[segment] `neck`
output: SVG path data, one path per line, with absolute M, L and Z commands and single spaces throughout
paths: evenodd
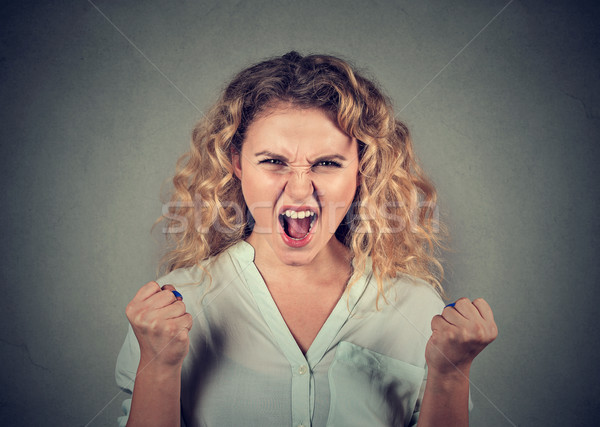
M 268 245 L 262 245 L 251 236 L 246 240 L 255 248 L 255 264 L 268 285 L 281 284 L 288 286 L 300 286 L 305 289 L 316 286 L 322 287 L 325 283 L 337 287 L 341 282 L 344 287 L 350 277 L 351 267 L 351 260 L 350 251 L 333 236 L 330 241 L 310 262 L 302 265 L 287 265 L 276 256 Z

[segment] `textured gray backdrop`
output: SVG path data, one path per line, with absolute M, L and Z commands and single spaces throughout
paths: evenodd
M 600 100 L 599 8 L 593 2 L 516 0 L 428 1 L 157 1 L 83 1 L 3 2 L 1 9 L 0 71 L 1 95 L 2 256 L 0 425 L 113 425 L 123 398 L 113 381 L 114 363 L 127 327 L 124 308 L 139 286 L 153 279 L 160 247 L 149 229 L 162 210 L 158 191 L 173 173 L 175 159 L 186 150 L 192 126 L 233 73 L 259 59 L 291 50 L 333 53 L 352 60 L 381 83 L 414 133 L 417 152 L 440 192 L 442 217 L 449 223 L 454 251 L 447 256 L 449 296 L 485 297 L 494 308 L 501 336 L 477 359 L 472 372 L 473 426 L 587 426 L 598 418 L 600 394 L 598 362 L 599 248 L 598 244 Z

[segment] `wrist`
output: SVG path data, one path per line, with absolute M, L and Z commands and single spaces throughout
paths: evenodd
M 440 371 L 440 370 L 428 368 L 427 377 L 427 382 L 434 382 L 442 386 L 446 386 L 452 388 L 462 385 L 469 385 L 470 364 L 463 366 L 456 366 L 452 369 Z
M 165 364 L 156 359 L 148 359 L 141 356 L 139 366 L 138 364 L 137 376 L 143 375 L 146 376 L 150 376 L 158 381 L 165 380 L 171 380 L 175 377 L 180 377 L 182 368 L 182 363 L 176 364 Z

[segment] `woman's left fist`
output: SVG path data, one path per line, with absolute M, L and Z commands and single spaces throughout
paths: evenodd
M 447 374 L 457 370 L 467 375 L 473 359 L 489 344 L 498 336 L 498 330 L 493 317 L 493 313 L 487 302 L 480 297 L 472 302 L 467 298 L 461 298 L 452 306 L 445 307 L 441 314 L 433 317 L 431 324 L 432 334 L 427 344 L 425 354 L 429 372 L 434 372 L 440 374 Z

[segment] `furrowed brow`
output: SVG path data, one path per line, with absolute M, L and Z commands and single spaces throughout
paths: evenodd
M 286 157 L 279 154 L 274 153 L 269 151 L 261 151 L 256 153 L 255 152 L 255 157 L 265 156 L 267 157 L 276 159 L 281 160 L 287 160 L 287 158 Z
M 348 159 L 344 156 L 340 154 L 332 154 L 330 155 L 322 155 L 318 157 L 314 160 L 309 160 L 309 163 L 314 164 L 323 161 L 334 161 L 336 160 L 342 162 L 346 162 Z M 260 157 L 264 156 L 266 157 L 284 161 L 287 162 L 288 158 L 283 155 L 272 152 L 267 150 L 263 150 L 254 154 L 255 157 Z

